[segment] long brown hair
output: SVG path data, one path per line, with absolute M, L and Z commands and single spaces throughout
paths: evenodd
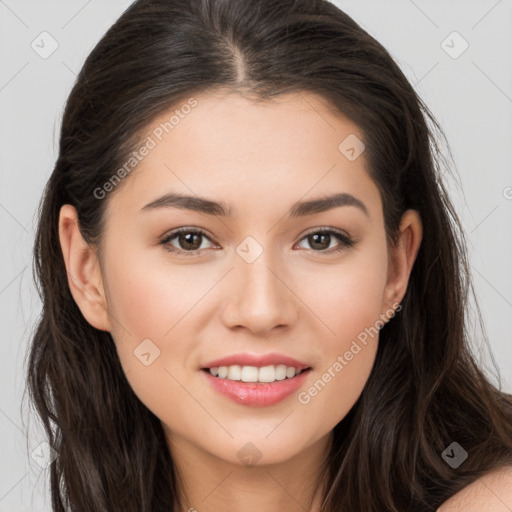
M 332 108 L 353 120 L 364 132 L 369 171 L 381 193 L 388 243 L 395 243 L 401 214 L 407 209 L 417 209 L 423 221 L 423 238 L 399 314 L 381 328 L 375 365 L 359 400 L 334 429 L 334 443 L 325 467 L 323 512 L 433 511 L 456 492 L 491 469 L 512 463 L 512 397 L 498 390 L 486 378 L 469 351 L 468 300 L 472 287 L 463 231 L 441 178 L 445 162 L 438 147 L 442 129 L 386 50 L 346 14 L 325 0 L 140 0 L 133 3 L 112 26 L 89 55 L 67 100 L 62 122 L 58 158 L 41 202 L 34 251 L 34 270 L 43 308 L 30 348 L 27 377 L 28 391 L 57 457 L 50 468 L 53 511 L 93 512 L 168 512 L 177 498 L 179 480 L 159 420 L 137 398 L 124 376 L 110 333 L 94 329 L 84 318 L 70 293 L 58 235 L 59 210 L 66 202 L 77 209 L 81 233 L 89 243 L 100 245 L 107 197 L 101 200 L 93 192 L 104 185 L 139 143 L 140 134 L 158 114 L 196 93 L 227 87 L 238 92 L 249 91 L 263 99 L 289 92 L 309 91 L 320 95 Z M 440 455 L 454 441 L 468 453 L 468 458 L 455 470 Z

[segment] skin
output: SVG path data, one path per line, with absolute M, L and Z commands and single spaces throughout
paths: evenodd
M 507 466 L 502 468 L 496 469 L 481 477 L 471 484 L 461 490 L 448 500 L 439 508 L 437 512 L 510 512 L 512 509 L 512 466 Z
M 374 336 L 308 404 L 299 403 L 296 393 L 274 406 L 256 408 L 238 404 L 212 390 L 199 368 L 209 361 L 238 352 L 287 354 L 313 367 L 300 391 L 309 389 L 347 351 L 360 334 L 384 316 L 389 317 L 403 297 L 422 237 L 422 222 L 416 210 L 405 211 L 400 226 L 400 241 L 395 248 L 387 246 L 380 193 L 366 170 L 365 152 L 351 162 L 337 147 L 351 133 L 364 140 L 360 129 L 345 117 L 333 114 L 319 97 L 309 93 L 289 94 L 263 102 L 221 90 L 197 96 L 198 105 L 156 146 L 109 197 L 101 256 L 80 237 L 75 208 L 64 204 L 59 217 L 60 239 L 72 294 L 89 324 L 111 333 L 123 368 L 136 395 L 162 422 L 170 450 L 183 481 L 185 510 L 209 511 L 318 511 L 320 502 L 313 490 L 331 443 L 333 427 L 347 414 L 362 392 L 375 359 L 379 336 Z M 142 206 L 171 191 L 223 201 L 233 210 L 233 217 L 213 216 L 178 208 L 161 208 L 141 213 Z M 354 206 L 344 206 L 298 218 L 286 218 L 293 203 L 335 193 L 348 192 L 364 203 L 369 215 Z M 200 228 L 207 233 L 194 257 L 170 252 L 158 242 L 177 227 Z M 334 235 L 318 249 L 307 236 L 329 227 L 348 233 L 356 245 L 344 247 Z M 133 353 L 144 339 L 151 339 L 161 354 L 147 367 Z M 253 263 L 246 262 L 235 250 L 250 235 L 264 251 Z M 237 454 L 249 442 L 262 454 L 256 465 L 247 467 Z M 148 128 L 148 133 L 171 115 L 167 111 Z M 169 245 L 186 251 L 177 236 Z M 341 245 L 341 252 L 326 252 Z

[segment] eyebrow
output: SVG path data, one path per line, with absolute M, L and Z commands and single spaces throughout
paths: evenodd
M 175 193 L 168 193 L 152 201 L 144 206 L 140 211 L 149 211 L 161 208 L 166 208 L 170 207 L 191 210 L 209 215 L 228 217 L 232 216 L 232 210 L 223 202 L 218 202 L 197 196 L 192 196 Z M 346 193 L 337 193 L 337 194 L 326 196 L 311 200 L 296 202 L 291 208 L 288 214 L 290 218 L 305 216 L 324 212 L 338 207 L 347 206 L 353 206 L 358 208 L 362 211 L 369 217 L 368 209 L 362 201 L 350 194 Z

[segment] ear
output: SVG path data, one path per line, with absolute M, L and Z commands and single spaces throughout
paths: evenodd
M 399 238 L 396 244 L 388 249 L 389 260 L 388 269 L 388 278 L 385 290 L 384 301 L 385 311 L 394 310 L 403 298 L 406 292 L 411 271 L 419 249 L 422 238 L 423 231 L 423 227 L 420 215 L 416 210 L 406 210 L 402 216 L 399 228 Z
M 76 209 L 72 205 L 66 204 L 60 208 L 59 223 L 59 237 L 67 274 L 70 291 L 76 303 L 87 321 L 95 328 L 106 331 L 110 331 L 111 327 L 104 290 L 102 277 L 96 247 L 87 244 L 80 233 Z

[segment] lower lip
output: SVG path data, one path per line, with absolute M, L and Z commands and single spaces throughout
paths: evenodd
M 201 370 L 205 377 L 215 390 L 238 403 L 250 406 L 261 407 L 273 405 L 283 400 L 298 390 L 307 377 L 311 369 L 303 370 L 299 375 L 292 378 L 270 383 L 261 383 L 237 381 L 230 380 L 226 378 L 222 379 L 211 375 L 209 371 Z

